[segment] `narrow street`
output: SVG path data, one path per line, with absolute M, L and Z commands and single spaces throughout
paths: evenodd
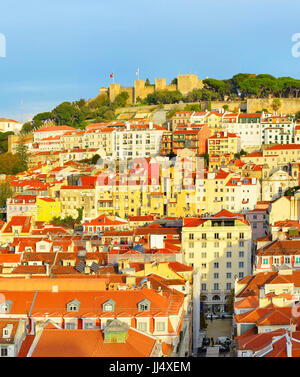
M 208 338 L 213 338 L 215 344 L 218 337 L 224 336 L 232 339 L 232 318 L 225 318 L 227 319 L 222 319 L 206 320 L 207 326 L 204 336 Z M 199 355 L 201 357 L 233 357 L 232 347 L 230 347 L 230 352 L 224 353 L 219 353 L 218 347 L 213 346 L 211 342 L 207 349 L 206 353 Z M 202 340 L 203 335 L 200 339 Z

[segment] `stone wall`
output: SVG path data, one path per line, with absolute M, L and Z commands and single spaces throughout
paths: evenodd
M 109 97 L 110 101 L 113 102 L 118 94 L 123 91 L 128 92 L 129 96 L 128 103 L 135 103 L 138 97 L 142 99 L 146 98 L 148 94 L 158 91 L 164 90 L 173 91 L 178 90 L 184 95 L 190 92 L 194 89 L 198 89 L 203 87 L 203 82 L 198 79 L 197 75 L 189 74 L 185 75 L 178 75 L 177 80 L 177 85 L 175 84 L 166 85 L 166 78 L 155 78 L 155 85 L 146 86 L 144 80 L 134 80 L 134 86 L 130 88 L 123 88 L 120 84 L 116 83 L 110 84 L 108 90 L 105 88 L 100 88 L 100 94 L 107 92 Z
M 251 113 L 255 113 L 257 111 L 261 111 L 262 109 L 266 109 L 270 112 L 271 112 L 275 111 L 272 109 L 273 98 L 268 98 L 264 99 L 248 99 L 247 102 L 247 112 Z M 281 107 L 279 108 L 278 113 L 293 114 L 299 111 L 300 111 L 300 98 L 280 98 L 281 103 Z

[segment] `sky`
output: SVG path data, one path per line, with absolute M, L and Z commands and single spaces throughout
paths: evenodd
M 165 77 L 168 83 L 179 74 L 194 73 L 201 79 L 212 77 L 219 79 L 229 78 L 238 73 L 269 73 L 275 76 L 289 76 L 300 79 L 300 57 L 296 58 L 292 56 L 293 35 L 300 32 L 300 0 L 106 0 L 10 0 L 0 5 L 0 116 L 25 121 L 40 112 L 50 111 L 61 102 L 92 98 L 99 93 L 99 88 L 111 84 L 110 74 L 114 72 L 114 80 L 124 86 L 132 86 L 136 77 L 136 70 L 140 67 L 140 79 L 149 78 L 152 83 L 156 77 Z M 5 39 L 5 57 L 1 57 L 3 49 L 3 39 Z

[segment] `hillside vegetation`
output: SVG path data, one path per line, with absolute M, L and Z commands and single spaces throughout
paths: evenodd
M 221 80 L 210 78 L 203 80 L 204 86 L 202 89 L 195 89 L 185 96 L 178 91 L 157 91 L 148 95 L 145 99 L 138 99 L 139 105 L 158 105 L 194 102 L 222 100 L 243 100 L 249 98 L 269 98 L 270 96 L 276 98 L 300 98 L 300 80 L 294 79 L 290 77 L 281 77 L 277 78 L 268 74 L 260 74 L 260 75 L 244 73 L 240 73 L 229 79 Z M 23 134 L 36 130 L 46 122 L 50 122 L 56 125 L 67 125 L 78 128 L 84 128 L 88 123 L 108 122 L 116 119 L 116 109 L 126 106 L 128 99 L 128 92 L 121 92 L 112 104 L 105 94 L 100 95 L 93 99 L 88 101 L 82 99 L 72 102 L 63 102 L 50 112 L 41 113 L 36 115 L 31 122 L 25 123 L 22 130 Z

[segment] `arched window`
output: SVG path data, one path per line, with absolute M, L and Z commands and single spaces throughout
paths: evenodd
M 216 295 L 215 294 L 212 298 L 212 300 L 216 301 L 220 300 L 220 296 Z

